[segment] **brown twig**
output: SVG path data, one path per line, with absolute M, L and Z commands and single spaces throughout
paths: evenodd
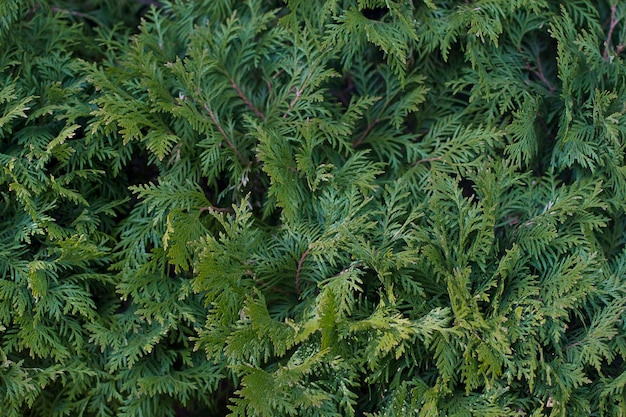
M 85 13 L 80 12 L 67 9 L 63 9 L 58 7 L 53 7 L 52 6 L 51 11 L 55 13 L 59 13 L 68 15 L 78 17 L 89 20 L 99 25 L 102 25 L 102 22 L 101 22 L 96 18 Z
M 296 89 L 296 94 L 294 98 L 291 102 L 288 109 L 287 109 L 283 115 L 283 118 L 286 118 L 288 114 L 293 108 L 299 99 L 305 87 L 309 77 L 308 75 L 307 78 L 300 88 Z
M 233 150 L 237 157 L 243 165 L 249 165 L 249 164 L 235 146 L 230 140 L 228 136 L 215 116 L 213 112 L 206 103 L 203 103 L 203 107 L 208 113 L 211 119 L 216 126 L 218 130 L 224 138 L 230 148 Z
M 231 85 L 233 88 L 248 107 L 259 117 L 264 121 L 265 121 L 265 116 L 247 97 L 239 87 L 236 83 L 234 79 L 231 79 Z
M 303 263 L 306 258 L 310 253 L 310 249 L 307 249 L 302 255 L 299 260 L 296 272 L 295 281 L 296 292 L 299 296 L 301 294 L 300 283 L 300 277 L 302 269 Z
M 539 56 L 537 56 L 537 69 L 533 71 L 533 75 L 534 73 L 548 88 L 550 93 L 554 93 L 556 89 L 555 88 L 552 84 L 547 78 L 544 72 Z
M 619 20 L 615 18 L 616 12 L 616 5 L 611 5 L 611 13 L 608 34 L 607 32 L 607 37 L 605 43 L 605 48 L 603 54 L 603 59 L 608 62 L 609 49 L 613 32 Z
M 283 118 L 286 118 L 289 112 L 293 109 L 295 105 L 298 101 L 302 93 L 306 87 L 313 73 L 313 69 L 317 66 L 321 59 L 324 54 L 324 52 L 312 65 L 305 79 L 300 87 L 296 89 L 296 94 L 289 106 L 287 110 L 283 115 Z
M 422 163 L 429 162 L 438 161 L 442 159 L 442 156 L 438 156 L 440 157 L 425 158 L 418 160 L 415 164 L 416 166 Z
M 363 141 L 369 134 L 374 127 L 380 122 L 380 118 L 377 118 L 371 122 L 366 128 L 362 135 L 354 141 L 352 147 L 353 149 L 359 146 Z

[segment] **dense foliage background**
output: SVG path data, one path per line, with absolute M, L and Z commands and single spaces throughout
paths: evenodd
M 192 1 L 84 0 L 5 0 L 0 3 L 0 398 L 2 416 L 549 416 L 620 416 L 626 414 L 626 331 L 626 169 L 624 147 L 626 128 L 626 3 L 615 0 L 204 0 Z

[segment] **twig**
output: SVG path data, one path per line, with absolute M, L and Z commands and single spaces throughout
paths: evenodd
M 64 9 L 57 7 L 53 7 L 52 6 L 51 11 L 58 13 L 67 14 L 84 18 L 93 19 L 88 15 L 86 14 L 81 12 Z
M 296 292 L 299 296 L 301 294 L 300 283 L 300 277 L 302 269 L 303 263 L 306 258 L 310 253 L 310 249 L 307 249 L 302 255 L 299 260 L 296 272 L 295 281 Z
M 288 109 L 287 109 L 283 115 L 283 118 L 286 118 L 288 113 L 291 111 L 299 99 L 303 91 L 310 76 L 310 73 L 305 80 L 301 87 L 296 90 L 296 94 L 294 98 L 291 102 Z
M 611 12 L 609 28 L 607 35 L 607 37 L 605 43 L 605 48 L 603 54 L 603 60 L 608 61 L 609 48 L 614 28 L 615 28 L 619 20 L 618 21 L 615 17 L 616 13 L 616 5 L 612 5 L 611 8 Z
M 440 157 L 424 158 L 419 160 L 415 163 L 415 167 L 416 166 L 422 163 L 429 162 L 438 161 L 442 159 L 442 156 L 438 156 Z
M 102 26 L 102 22 L 101 22 L 96 18 L 85 13 L 80 12 L 67 9 L 63 9 L 58 7 L 52 7 L 51 10 L 52 12 L 57 13 L 65 14 L 90 20 L 95 23 Z
M 377 118 L 371 122 L 366 128 L 362 135 L 354 141 L 352 147 L 353 149 L 359 146 L 368 135 L 375 126 L 377 124 L 381 121 Z
M 206 103 L 203 103 L 203 107 L 208 113 L 218 130 L 224 138 L 228 145 L 235 153 L 238 158 L 243 165 L 249 165 L 249 164 L 230 140 L 228 136 L 216 118 L 213 112 Z
M 537 70 L 533 71 L 533 72 L 548 88 L 550 93 L 554 93 L 556 89 L 555 88 L 545 75 L 539 56 L 537 56 Z
M 296 94 L 289 106 L 287 110 L 283 115 L 283 118 L 286 118 L 289 112 L 292 110 L 299 99 L 302 93 L 306 87 L 313 73 L 313 71 L 319 63 L 324 55 L 328 51 L 324 51 L 316 61 L 310 66 L 309 71 L 305 79 L 300 87 L 296 89 Z
M 233 88 L 248 107 L 259 117 L 264 121 L 265 121 L 265 116 L 247 97 L 239 87 L 236 83 L 234 79 L 231 79 L 231 85 Z

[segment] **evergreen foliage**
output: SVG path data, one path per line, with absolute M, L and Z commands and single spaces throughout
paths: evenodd
M 3 416 L 388 416 L 626 416 L 626 164 L 624 153 L 626 134 L 626 5 L 616 0 L 545 1 L 541 0 L 251 0 L 73 1 L 7 0 L 0 2 L 0 394 Z

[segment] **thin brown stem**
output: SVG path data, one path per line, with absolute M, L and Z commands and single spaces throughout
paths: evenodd
M 52 7 L 51 10 L 52 11 L 56 13 L 68 14 L 70 15 L 84 18 L 91 19 L 91 17 L 87 14 L 76 11 L 74 11 L 57 7 Z
M 615 28 L 619 20 L 616 17 L 616 10 L 617 6 L 612 4 L 611 9 L 611 13 L 608 34 L 607 32 L 607 37 L 605 43 L 605 48 L 603 54 L 603 59 L 608 62 L 609 54 L 609 50 L 612 36 Z
M 555 92 L 555 88 L 545 75 L 539 56 L 537 58 L 537 70 L 533 71 L 533 72 L 548 88 L 550 93 L 554 93 Z
M 96 18 L 85 13 L 57 7 L 53 7 L 52 6 L 51 11 L 55 13 L 59 13 L 68 15 L 78 17 L 89 20 L 99 25 L 103 24 Z
M 566 351 L 578 346 L 582 344 L 581 343 L 580 341 L 576 341 L 578 342 L 574 342 L 567 345 L 564 350 Z
M 247 97 L 239 87 L 236 83 L 234 79 L 231 79 L 231 85 L 233 88 L 248 107 L 249 108 L 259 117 L 264 121 L 265 121 L 265 116 Z
M 442 156 L 438 156 L 440 157 L 425 158 L 418 160 L 415 164 L 416 166 L 422 163 L 438 161 L 442 159 Z
M 287 116 L 291 111 L 292 110 L 299 99 L 305 87 L 309 77 L 307 77 L 307 78 L 301 87 L 296 90 L 296 94 L 294 98 L 291 102 L 287 111 L 283 114 L 283 118 L 286 118 Z
M 366 128 L 362 135 L 353 142 L 352 148 L 357 148 L 369 134 L 374 127 L 380 122 L 379 118 L 377 118 L 371 122 Z
M 307 249 L 302 255 L 299 260 L 296 272 L 295 281 L 296 292 L 299 296 L 301 294 L 300 283 L 300 278 L 303 265 L 304 261 L 306 258 L 310 253 L 310 249 Z
M 310 79 L 313 73 L 313 69 L 318 65 L 326 51 L 324 51 L 320 57 L 312 64 L 307 75 L 305 79 L 300 87 L 296 89 L 296 94 L 289 106 L 287 110 L 283 115 L 283 118 L 286 118 L 289 113 L 295 106 L 304 90 L 307 86 Z
M 206 103 L 203 103 L 203 107 L 208 113 L 211 119 L 221 134 L 224 138 L 229 147 L 233 150 L 237 157 L 243 165 L 249 165 L 249 164 L 231 141 L 221 125 L 215 116 L 213 112 Z

